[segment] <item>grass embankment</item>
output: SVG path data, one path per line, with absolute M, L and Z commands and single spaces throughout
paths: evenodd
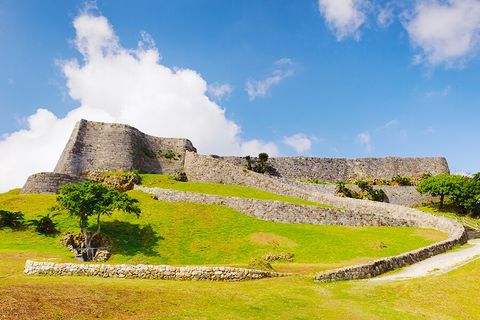
M 249 198 L 263 200 L 273 200 L 296 204 L 317 206 L 321 207 L 334 208 L 334 207 L 303 199 L 281 195 L 253 188 L 242 186 L 217 183 L 191 182 L 179 182 L 174 180 L 170 175 L 158 174 L 141 174 L 141 185 L 148 187 L 154 187 L 166 189 L 171 189 L 181 191 L 207 194 L 232 197 Z
M 448 204 L 443 207 L 445 208 L 440 209 L 438 204 L 427 204 L 422 206 L 416 207 L 416 209 L 429 213 L 440 215 L 448 218 L 456 220 L 463 224 L 472 228 L 480 230 L 480 217 L 474 217 L 457 212 L 458 209 Z
M 278 263 L 273 265 L 276 270 L 310 274 L 322 270 L 361 262 L 372 259 L 396 254 L 424 246 L 445 238 L 447 236 L 437 231 L 411 228 L 391 227 L 354 227 L 288 224 L 269 222 L 250 217 L 224 206 L 187 203 L 171 203 L 153 200 L 150 195 L 137 191 L 131 191 L 130 195 L 139 199 L 143 215 L 138 219 L 132 215 L 117 213 L 103 219 L 102 232 L 110 237 L 114 243 L 113 255 L 108 263 L 143 263 L 185 265 L 223 265 L 246 266 L 254 258 L 258 258 L 268 253 L 288 252 L 295 254 L 295 261 L 291 263 Z M 38 257 L 58 258 L 58 261 L 72 261 L 71 254 L 58 242 L 61 236 L 49 237 L 39 235 L 30 229 L 22 231 L 12 231 L 5 229 L 0 231 L 0 250 L 7 252 L 26 252 Z M 0 209 L 24 212 L 27 219 L 35 218 L 55 203 L 55 195 L 20 195 L 17 190 L 0 195 Z M 77 221 L 66 214 L 55 218 L 62 233 L 68 231 L 78 232 Z

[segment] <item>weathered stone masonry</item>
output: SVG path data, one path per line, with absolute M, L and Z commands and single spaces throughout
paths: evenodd
M 46 172 L 44 173 L 38 173 L 30 176 L 27 180 L 21 191 L 22 194 L 37 193 L 50 194 L 54 194 L 58 193 L 59 187 L 69 183 L 78 183 L 86 180 L 84 178 L 57 173 Z
M 88 276 L 108 278 L 132 278 L 174 280 L 198 280 L 221 281 L 230 281 L 253 280 L 271 277 L 279 277 L 287 275 L 285 274 L 259 270 L 228 267 L 211 267 L 185 266 L 179 267 L 164 265 L 145 265 L 141 264 L 137 265 L 119 264 L 85 264 L 63 263 L 39 262 L 27 260 L 25 266 L 24 273 L 28 275 L 79 276 Z
M 364 264 L 318 274 L 315 279 L 321 281 L 361 279 L 370 277 L 423 260 L 434 255 L 447 251 L 457 244 L 464 244 L 467 240 L 467 235 L 463 226 L 456 221 L 439 216 L 422 212 L 414 209 L 392 204 L 355 199 L 337 197 L 333 195 L 306 188 L 304 184 L 294 182 L 283 179 L 276 179 L 249 171 L 222 160 L 187 152 L 185 167 L 189 179 L 194 181 L 213 182 L 242 185 L 289 196 L 298 197 L 346 209 L 360 215 L 369 214 L 392 219 L 410 221 L 411 226 L 423 228 L 432 228 L 446 233 L 450 236 L 445 240 L 420 249 L 405 253 L 400 255 L 377 260 Z

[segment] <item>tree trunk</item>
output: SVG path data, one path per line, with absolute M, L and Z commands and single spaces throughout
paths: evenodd
M 443 194 L 441 194 L 440 197 L 440 209 L 443 209 L 444 203 L 444 199 L 445 195 Z

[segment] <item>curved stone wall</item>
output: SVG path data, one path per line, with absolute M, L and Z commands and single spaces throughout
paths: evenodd
M 456 221 L 439 216 L 422 212 L 414 209 L 392 204 L 338 197 L 325 193 L 306 188 L 304 184 L 258 174 L 213 157 L 208 157 L 191 153 L 187 153 L 185 161 L 185 171 L 191 181 L 212 182 L 242 185 L 280 194 L 302 198 L 337 207 L 344 208 L 362 215 L 370 214 L 397 220 L 411 221 L 412 226 L 423 228 L 433 228 L 444 232 L 449 235 L 448 239 L 423 248 L 400 255 L 379 260 L 373 263 L 369 263 L 341 270 L 341 275 L 338 275 L 338 279 L 359 279 L 369 277 L 422 260 L 450 249 L 457 244 L 464 244 L 467 240 L 466 232 L 463 226 Z M 328 273 L 316 276 L 316 280 L 333 280 L 328 274 L 334 274 L 333 278 L 337 277 L 336 273 Z
M 42 173 L 38 173 L 30 176 L 27 180 L 21 191 L 21 194 L 54 194 L 58 193 L 60 187 L 66 184 L 71 183 L 78 183 L 86 180 L 84 178 L 69 175 L 49 172 Z
M 346 210 L 306 205 L 299 205 L 278 201 L 262 200 L 211 195 L 158 188 L 150 188 L 136 185 L 134 189 L 155 195 L 158 200 L 173 202 L 187 202 L 222 205 L 230 207 L 245 214 L 262 220 L 285 223 L 290 223 L 351 226 L 402 226 L 406 227 L 415 225 L 414 221 L 379 215 L 366 212 L 362 213 Z
M 81 120 L 76 124 L 69 140 L 53 172 L 79 176 L 92 171 L 126 171 L 137 170 L 148 173 L 172 173 L 178 169 L 182 169 L 185 151 L 196 151 L 189 139 L 165 138 L 154 137 L 143 133 L 129 125 L 94 122 Z M 167 151 L 172 151 L 177 156 L 169 159 L 162 154 Z
M 63 263 L 39 262 L 27 260 L 25 265 L 24 274 L 29 275 L 75 276 L 87 276 L 109 278 L 140 278 L 144 279 L 181 280 L 198 280 L 221 281 L 230 281 L 253 280 L 271 277 L 281 277 L 287 274 L 259 270 L 227 267 L 219 267 L 187 266 L 179 267 L 164 265 L 145 265 L 141 264 L 137 265 L 119 264 L 85 264 Z
M 444 157 L 408 157 L 358 158 L 354 159 L 336 158 L 300 157 L 279 157 L 277 158 L 271 158 L 267 161 L 278 173 L 282 177 L 297 180 L 302 180 L 317 179 L 322 181 L 334 183 L 338 181 L 351 182 L 360 179 L 390 179 L 397 175 L 413 177 L 421 177 L 424 173 L 429 173 L 433 175 L 443 173 L 449 173 L 448 163 Z M 241 157 L 223 157 L 224 160 L 238 166 L 246 167 L 246 160 Z

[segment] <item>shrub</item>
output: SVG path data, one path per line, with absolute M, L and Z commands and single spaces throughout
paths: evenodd
M 354 183 L 363 191 L 368 192 L 373 189 L 372 184 L 369 182 L 365 180 L 359 180 Z
M 172 150 L 168 150 L 163 152 L 162 151 L 161 156 L 167 159 L 169 159 L 178 160 L 180 156 L 181 155 L 178 155 L 174 152 Z
M 267 153 L 260 153 L 258 156 L 258 160 L 253 160 L 250 156 L 246 156 L 245 158 L 247 162 L 247 166 L 246 164 L 247 169 L 253 171 L 257 173 L 265 174 L 266 173 L 272 175 L 276 175 L 278 174 L 276 170 L 271 166 L 267 163 L 269 157 Z
M 412 180 L 410 177 L 397 175 L 397 176 L 392 177 L 392 182 L 397 184 L 400 186 L 412 186 L 413 184 Z
M 176 181 L 183 182 L 187 182 L 188 180 L 188 178 L 185 172 L 178 170 L 176 170 L 172 176 L 172 178 Z
M 39 219 L 31 220 L 30 219 L 29 224 L 34 226 L 36 231 L 41 234 L 48 235 L 52 235 L 57 233 L 60 231 L 55 227 L 57 226 L 56 222 L 55 224 L 48 213 L 47 215 L 43 216 L 42 215 Z
M 21 228 L 25 223 L 24 214 L 20 212 L 12 212 L 4 210 L 0 210 L 0 228 L 5 227 L 9 227 L 14 229 L 19 228 Z
M 267 153 L 260 153 L 258 156 L 258 157 L 261 163 L 262 162 L 267 162 L 269 157 Z
M 355 191 L 346 187 L 344 182 L 337 182 L 336 189 L 336 194 L 340 196 L 346 197 L 359 199 L 361 198 L 358 192 Z

